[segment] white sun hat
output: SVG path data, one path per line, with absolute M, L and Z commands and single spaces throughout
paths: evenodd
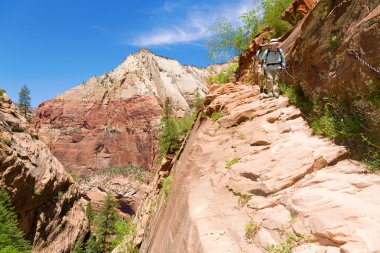
M 278 45 L 279 43 L 278 39 L 271 39 L 269 45 Z

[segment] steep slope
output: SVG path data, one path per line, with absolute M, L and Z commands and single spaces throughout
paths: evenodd
M 287 98 L 260 100 L 258 86 L 229 84 L 213 88 L 205 101 L 209 105 L 205 110 L 210 115 L 216 111 L 223 110 L 223 117 L 215 122 L 209 118 L 205 119 L 199 118 L 193 129 L 183 150 L 172 164 L 173 185 L 168 194 L 167 202 L 163 193 L 156 206 L 154 199 L 145 203 L 145 210 L 141 210 L 137 239 L 143 237 L 141 252 L 266 252 L 281 248 L 289 249 L 293 252 L 380 252 L 380 220 L 379 175 L 365 173 L 366 169 L 364 165 L 356 161 L 346 159 L 347 151 L 344 147 L 338 146 L 327 139 L 313 135 L 298 109 L 289 105 Z M 161 180 L 167 173 L 167 165 L 162 167 L 156 179 Z M 150 197 L 155 196 L 157 190 L 153 185 Z M 159 206 L 151 217 L 152 207 Z
M 53 99 L 40 105 L 35 117 L 36 125 L 39 135 L 49 146 L 54 154 L 65 166 L 69 170 L 81 175 L 88 174 L 92 171 L 113 166 L 123 166 L 129 163 L 148 169 L 152 167 L 156 153 L 156 132 L 161 112 L 161 107 L 165 98 L 169 97 L 178 113 L 189 111 L 197 94 L 203 96 L 207 90 L 204 84 L 207 71 L 193 66 L 182 66 L 175 60 L 157 56 L 145 49 L 143 49 L 127 57 L 125 61 L 114 70 L 99 77 L 93 77 L 86 82 L 69 90 Z
M 31 132 L 26 121 L 19 113 L 17 109 L 5 93 L 0 99 L 0 187 L 5 189 L 9 192 L 17 214 L 20 226 L 29 240 L 33 242 L 33 251 L 37 253 L 69 253 L 77 240 L 83 240 L 89 230 L 78 188 L 59 162 L 51 153 L 44 143 L 37 138 L 35 133 Z

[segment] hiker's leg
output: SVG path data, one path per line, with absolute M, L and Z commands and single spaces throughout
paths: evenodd
M 275 97 L 279 97 L 278 83 L 279 77 L 279 71 L 275 71 L 273 75 L 273 94 Z
M 266 77 L 266 87 L 268 94 L 271 94 L 273 89 L 274 75 L 275 74 L 274 71 L 270 70 L 267 70 L 266 73 L 267 74 Z
M 263 71 L 261 66 L 259 64 L 257 72 L 257 81 L 260 89 L 260 93 L 264 92 L 263 91 L 264 86 L 263 81 Z

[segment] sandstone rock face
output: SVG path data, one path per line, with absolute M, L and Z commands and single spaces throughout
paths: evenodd
M 377 0 L 361 1 L 336 1 L 330 6 L 324 1 L 320 1 L 304 20 L 296 27 L 291 35 L 284 42 L 282 46 L 286 53 L 287 57 L 288 72 L 296 78 L 284 77 L 289 84 L 300 85 L 302 89 L 311 99 L 325 97 L 332 103 L 344 101 L 349 101 L 365 115 L 375 132 L 373 141 L 380 143 L 380 113 L 378 101 L 375 99 L 379 93 L 380 81 L 379 77 L 380 69 L 380 6 Z M 371 69 L 356 58 L 355 54 L 374 68 Z
M 209 118 L 203 120 L 199 118 L 188 139 L 186 146 L 172 164 L 173 184 L 166 203 L 163 196 L 157 205 L 157 211 L 149 218 L 148 204 L 142 213 L 140 224 L 145 224 L 145 228 L 138 230 L 143 232 L 143 239 L 140 252 L 208 252 L 267 252 L 270 248 L 283 247 L 291 248 L 295 252 L 380 252 L 380 226 L 379 195 L 380 187 L 378 174 L 367 174 L 365 166 L 359 162 L 347 159 L 347 149 L 336 145 L 329 140 L 313 134 L 297 108 L 290 106 L 286 97 L 264 99 L 260 99 L 258 87 L 233 84 L 229 84 L 212 89 L 206 100 L 210 104 L 205 111 L 214 111 L 223 108 L 223 117 L 214 122 Z M 151 193 L 157 192 L 157 188 L 152 188 Z M 158 174 L 163 175 L 168 172 L 163 171 Z M 251 231 L 247 225 L 251 223 Z
M 201 97 L 207 92 L 205 86 L 206 70 L 191 66 L 181 66 L 177 61 L 157 56 L 144 49 L 129 56 L 120 66 L 100 77 L 93 77 L 85 83 L 71 89 L 53 99 L 40 105 L 35 117 L 36 125 L 39 135 L 49 146 L 54 154 L 65 166 L 69 170 L 79 175 L 85 175 L 102 168 L 114 166 L 122 166 L 131 163 L 147 169 L 151 168 L 156 154 L 156 132 L 161 114 L 161 108 L 165 98 L 169 97 L 175 109 L 181 112 L 189 111 L 198 92 Z
M 0 101 L 0 187 L 5 189 L 9 192 L 17 214 L 20 226 L 29 240 L 33 243 L 33 251 L 37 253 L 69 253 L 77 240 L 83 240 L 89 230 L 88 225 L 79 191 L 73 180 L 65 171 L 63 167 L 42 141 L 38 140 L 36 133 L 29 129 L 26 121 L 19 113 L 17 109 L 5 93 Z

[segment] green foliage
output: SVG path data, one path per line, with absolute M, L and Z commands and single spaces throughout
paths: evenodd
M 74 248 L 71 253 L 81 253 L 85 252 L 83 250 L 83 244 L 81 240 L 77 240 L 79 241 L 76 241 Z
M 107 180 L 118 176 L 131 177 L 135 180 L 140 182 L 144 182 L 145 178 L 146 178 L 148 173 L 147 173 L 146 169 L 136 166 L 132 164 L 128 164 L 127 166 L 122 166 L 118 167 L 118 166 L 106 168 L 102 169 L 93 174 L 89 177 L 84 178 L 83 180 L 87 181 L 91 179 L 89 178 L 95 175 L 97 175 L 102 176 L 107 178 Z
M 338 46 L 339 40 L 337 36 L 335 35 L 334 35 L 330 38 L 329 43 L 329 44 L 332 48 L 336 48 Z
M 238 194 L 239 198 L 238 196 L 238 205 L 241 207 L 247 204 L 252 198 L 252 196 L 248 194 Z
M 198 91 L 196 94 L 196 98 L 194 102 L 195 113 L 197 114 L 200 110 L 201 112 L 201 110 L 204 105 L 204 99 L 200 97 L 200 95 Z
M 89 240 L 88 240 L 86 244 L 86 248 L 85 252 L 88 253 L 101 253 L 101 251 L 97 242 L 96 241 L 95 237 L 93 236 L 91 236 Z
M 0 248 L 0 252 L 5 253 L 22 253 L 31 252 L 31 248 L 30 243 L 26 240 L 24 238 L 23 232 L 18 228 L 18 224 L 17 217 L 15 213 L 11 204 L 11 200 L 8 194 L 4 189 L 0 189 Z
M 30 89 L 25 85 L 24 85 L 19 92 L 19 105 L 20 109 L 24 114 L 24 116 L 27 116 L 27 113 L 29 109 L 31 104 Z
M 211 117 L 212 121 L 216 122 L 216 121 L 224 116 L 224 113 L 221 111 L 217 111 L 215 112 L 211 115 Z
M 163 180 L 162 183 L 162 190 L 164 194 L 165 203 L 166 202 L 167 202 L 169 195 L 169 193 L 173 183 L 173 176 L 169 176 Z
M 287 239 L 283 242 L 279 244 L 271 244 L 266 247 L 266 251 L 267 250 L 273 253 L 291 253 L 294 247 L 302 244 L 312 242 L 311 236 L 308 236 L 300 234 L 289 233 Z
M 61 200 L 63 196 L 63 192 L 62 191 L 58 191 L 57 194 L 57 199 L 60 200 Z
M 314 117 L 311 123 L 311 128 L 317 133 L 329 137 L 349 140 L 350 139 L 357 138 L 364 129 L 364 119 L 359 113 L 355 112 L 345 112 L 340 108 L 327 103 L 324 105 L 324 109 L 322 115 L 318 117 Z
M 254 239 L 255 234 L 257 233 L 260 227 L 259 224 L 256 223 L 251 220 L 247 225 L 246 223 L 245 232 L 245 236 L 248 242 L 252 243 Z
M 230 79 L 234 74 L 238 68 L 239 67 L 238 63 L 232 63 L 226 68 L 218 74 L 209 76 L 208 81 L 208 83 L 213 84 L 222 84 L 227 83 L 231 80 Z
M 159 152 L 159 163 L 166 153 L 175 153 L 180 148 L 181 144 L 181 138 L 185 136 L 190 129 L 195 119 L 194 115 L 186 116 L 182 119 L 175 117 L 174 113 L 173 113 L 170 100 L 167 97 L 163 110 L 163 115 L 161 119 L 160 126 L 159 137 L 158 135 L 160 149 Z
M 90 224 L 92 224 L 94 220 L 95 216 L 95 215 L 91 202 L 88 202 L 86 208 L 86 216 L 88 219 Z
M 209 54 L 212 60 L 224 59 L 228 58 L 232 55 L 236 55 L 241 53 L 247 49 L 249 44 L 257 32 L 259 19 L 255 9 L 242 15 L 240 18 L 242 25 L 237 27 L 233 27 L 233 25 L 225 19 L 218 19 L 217 21 L 210 29 L 212 36 L 206 43 L 209 48 Z
M 291 86 L 287 86 L 286 84 L 281 84 L 280 83 L 279 88 L 280 93 L 288 97 L 290 103 L 298 107 L 308 111 L 312 110 L 313 106 L 313 103 L 308 100 L 302 91 L 303 90 L 299 87 L 295 88 Z
M 11 146 L 12 143 L 11 140 L 8 139 L 3 137 L 0 137 L 0 142 L 1 142 L 8 146 Z
M 274 35 L 278 37 L 283 35 L 284 34 L 290 29 L 292 28 L 292 25 L 288 22 L 281 19 L 282 14 L 284 13 L 286 9 L 293 1 L 294 0 L 263 0 L 261 3 L 261 8 L 263 15 L 262 19 L 260 21 L 260 29 L 262 29 L 266 27 L 271 27 L 275 29 L 275 33 Z
M 0 101 L 3 101 L 3 96 L 5 92 L 5 90 L 1 88 L 0 89 Z
M 369 171 L 373 173 L 379 171 L 380 169 L 380 152 L 378 151 L 373 153 L 371 159 L 367 159 L 366 161 Z
M 365 120 L 359 113 L 349 108 L 349 100 L 339 105 L 335 105 L 321 101 L 316 101 L 312 102 L 307 99 L 300 88 L 296 89 L 291 86 L 286 86 L 285 84 L 281 84 L 279 89 L 281 93 L 288 97 L 290 103 L 298 107 L 306 113 L 311 126 L 315 133 L 328 137 L 341 140 L 351 140 L 357 138 L 364 129 Z
M 73 180 L 77 182 L 78 181 L 78 177 L 76 173 L 72 171 L 73 172 L 69 172 L 69 174 L 73 179 Z
M 97 237 L 97 243 L 102 252 L 109 252 L 111 249 L 111 237 L 116 233 L 114 225 L 118 219 L 118 214 L 116 210 L 115 210 L 119 205 L 112 195 L 109 191 L 106 196 L 102 202 L 102 207 L 99 212 L 95 220 L 96 226 L 95 233 Z
M 380 107 L 380 81 L 376 81 L 378 82 L 371 82 L 370 85 L 372 90 L 368 96 L 367 95 L 367 99 L 373 103 L 376 107 Z
M 238 163 L 239 161 L 240 163 L 241 158 L 237 157 L 235 157 L 229 161 L 226 161 L 225 164 L 225 168 L 229 170 L 230 169 L 231 169 L 233 165 Z
M 131 235 L 133 238 L 136 232 L 136 227 L 132 223 L 128 223 L 124 218 L 121 218 L 117 220 L 114 225 L 116 231 L 116 235 L 114 239 L 112 240 L 111 244 L 111 248 L 113 249 L 117 246 L 124 240 L 127 235 Z

